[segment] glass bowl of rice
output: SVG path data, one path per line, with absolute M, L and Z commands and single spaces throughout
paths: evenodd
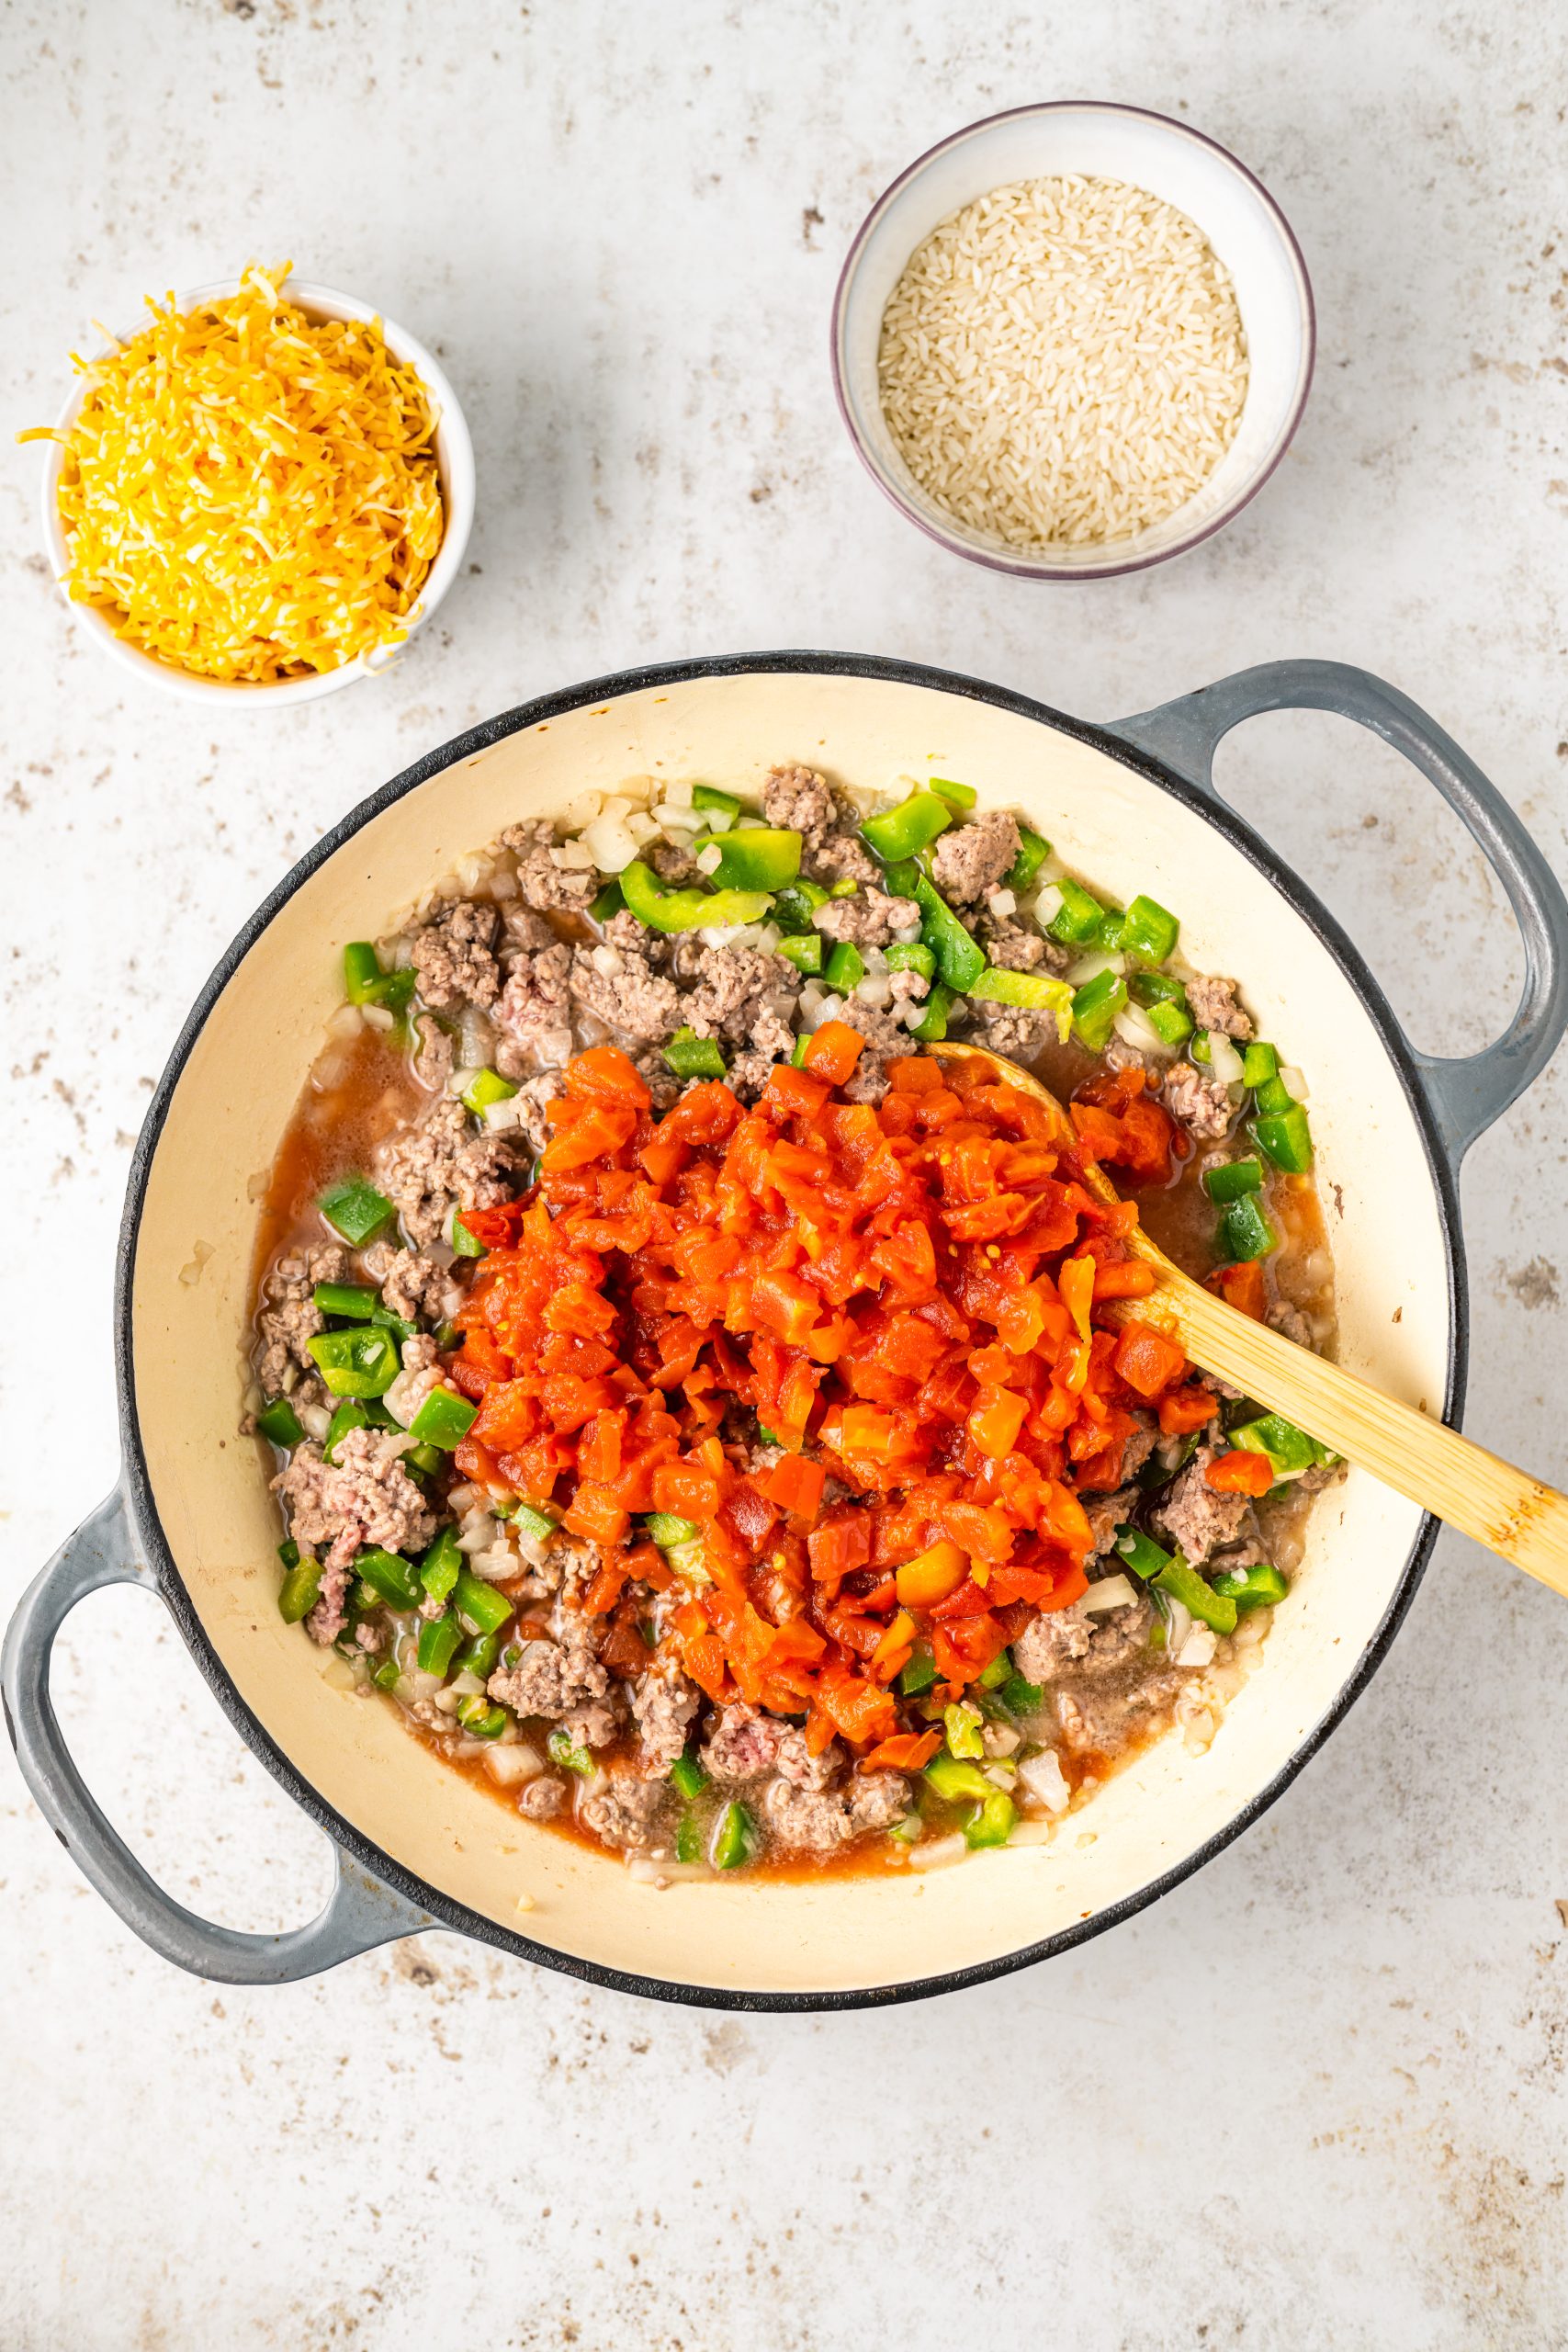
M 1131 572 L 1179 555 L 1224 527 L 1260 489 L 1283 457 L 1305 405 L 1316 348 L 1313 296 L 1303 259 L 1285 217 L 1258 180 L 1217 143 L 1179 122 L 1131 107 L 1061 101 L 1000 113 L 953 135 L 912 164 L 875 203 L 849 251 L 834 300 L 831 356 L 839 407 L 858 454 L 887 498 L 933 539 L 969 560 L 1028 578 L 1074 582 Z

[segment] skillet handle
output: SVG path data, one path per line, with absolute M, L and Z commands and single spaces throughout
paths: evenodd
M 1397 689 L 1357 667 L 1332 662 L 1292 660 L 1250 668 L 1163 706 L 1112 724 L 1109 731 L 1162 762 L 1198 787 L 1215 795 L 1211 764 L 1218 744 L 1234 727 L 1254 715 L 1283 708 L 1323 708 L 1356 720 L 1400 750 L 1435 786 L 1472 834 L 1503 885 L 1523 937 L 1527 974 L 1521 1001 L 1505 1034 L 1476 1055 L 1439 1057 L 1410 1048 L 1440 1136 L 1456 1168 L 1470 1146 L 1541 1072 L 1568 1026 L 1568 900 L 1551 868 L 1511 807 L 1467 755 L 1428 715 Z
M 296 1929 L 274 1934 L 247 1933 L 206 1922 L 171 1898 L 141 1865 L 101 1811 L 71 1758 L 50 1700 L 49 1677 L 52 1643 L 70 1611 L 89 1593 L 112 1583 L 131 1582 L 158 1592 L 154 1575 L 138 1559 L 123 1496 L 117 1490 L 76 1530 L 25 1594 L 9 1624 L 0 1665 L 6 1724 L 24 1779 L 45 1819 L 87 1879 L 130 1928 L 164 1958 L 198 1976 L 231 1984 L 278 1984 L 308 1977 L 372 1948 L 438 1924 L 334 1849 L 337 1879 L 319 1917 Z

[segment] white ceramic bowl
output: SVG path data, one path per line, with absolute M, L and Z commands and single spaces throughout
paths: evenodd
M 1302 254 L 1282 212 L 1255 176 L 1217 143 L 1182 123 L 1134 107 L 1077 101 L 1042 104 L 987 118 L 939 143 L 907 169 L 874 206 L 849 252 L 836 294 L 832 320 L 832 362 L 839 405 L 856 449 L 879 487 L 911 521 L 950 550 L 998 570 L 1034 579 L 1077 582 L 1135 571 L 1180 554 L 1219 530 L 1254 496 L 1278 465 L 1303 413 L 1313 372 L 1316 328 L 1310 284 Z M 958 521 L 916 483 L 885 421 L 878 390 L 877 356 L 885 307 L 910 255 L 943 220 L 993 188 L 1021 180 L 1065 174 L 1115 179 L 1142 187 L 1183 210 L 1201 230 L 1234 280 L 1249 354 L 1250 379 L 1239 429 L 1219 467 L 1190 500 L 1142 533 L 1087 548 L 1014 548 Z
M 426 578 L 416 614 L 409 622 L 410 635 L 431 618 L 459 571 L 471 528 L 475 501 L 475 468 L 471 439 L 459 404 L 445 372 L 424 345 L 375 307 L 329 287 L 288 280 L 287 298 L 313 319 L 379 321 L 385 343 L 396 359 L 414 367 L 440 413 L 434 445 L 446 518 L 441 547 Z M 153 658 L 120 637 L 96 608 L 74 602 L 71 610 L 89 637 L 122 666 L 186 700 L 276 710 L 332 693 L 385 666 L 387 657 L 362 657 L 336 670 L 266 684 L 231 683 L 200 677 Z M 42 524 L 45 551 L 57 581 L 65 573 L 69 560 L 57 498 L 65 451 L 51 441 L 42 488 Z M 201 286 L 174 297 L 179 311 L 234 295 L 240 282 L 231 279 Z M 85 379 L 77 384 L 56 421 L 56 432 L 69 432 L 89 386 Z

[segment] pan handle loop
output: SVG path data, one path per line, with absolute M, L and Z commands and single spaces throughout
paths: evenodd
M 1230 729 L 1254 715 L 1284 708 L 1322 708 L 1353 719 L 1392 743 L 1430 780 L 1467 828 L 1501 881 L 1522 934 L 1527 969 L 1522 999 L 1506 1032 L 1480 1053 L 1448 1058 L 1409 1048 L 1439 1134 L 1456 1168 L 1468 1148 L 1541 1072 L 1568 1026 L 1568 899 L 1542 854 L 1507 801 L 1444 729 L 1398 689 L 1353 665 L 1303 659 L 1268 663 L 1238 673 L 1168 704 L 1112 724 L 1108 730 L 1217 798 L 1212 770 L 1214 751 Z
M 198 1976 L 231 1984 L 278 1984 L 308 1977 L 363 1951 L 438 1924 L 334 1848 L 337 1875 L 333 1892 L 318 1917 L 299 1928 L 274 1934 L 246 1933 L 207 1922 L 172 1899 L 141 1865 L 99 1808 L 69 1754 L 49 1696 L 51 1645 L 70 1611 L 86 1595 L 111 1583 L 130 1582 L 159 1591 L 153 1573 L 139 1560 L 123 1496 L 117 1489 L 71 1536 L 25 1594 L 9 1624 L 0 1667 L 7 1728 L 27 1785 L 44 1817 L 84 1874 L 130 1928 L 164 1958 Z

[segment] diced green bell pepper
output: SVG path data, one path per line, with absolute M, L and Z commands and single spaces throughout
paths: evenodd
M 547 1541 L 555 1532 L 558 1522 L 556 1517 L 547 1510 L 525 1500 L 518 1500 L 513 1507 L 511 1516 L 518 1528 L 530 1536 L 540 1541 Z
M 1018 854 L 1004 878 L 1004 887 L 1019 895 L 1031 889 L 1039 868 L 1050 854 L 1051 843 L 1035 831 L 1021 823 L 1019 827 L 1020 847 Z
M 1179 1554 L 1160 1571 L 1155 1581 L 1168 1596 L 1187 1608 L 1190 1615 L 1223 1635 L 1234 1632 L 1236 1620 L 1236 1605 L 1234 1600 L 1217 1593 L 1197 1571 Z
M 482 1679 L 487 1679 L 495 1668 L 500 1647 L 500 1634 L 491 1632 L 474 1635 L 459 1653 L 455 1662 L 455 1671 L 470 1673 Z
M 469 1112 L 478 1118 L 491 1105 L 513 1098 L 519 1091 L 517 1086 L 489 1067 L 479 1069 L 469 1085 L 463 1091 L 461 1099 Z
M 1262 1116 L 1251 1123 L 1250 1134 L 1277 1167 L 1288 1173 L 1303 1174 L 1312 1169 L 1314 1154 L 1307 1113 L 1298 1102 L 1282 1113 Z
M 987 967 L 985 954 L 923 872 L 918 870 L 910 894 L 921 910 L 923 943 L 932 950 L 942 983 L 958 992 L 965 992 Z
M 431 1444 L 422 1443 L 412 1447 L 400 1457 L 404 1467 L 412 1474 L 428 1478 L 445 1466 L 442 1450 Z
M 1254 1090 L 1279 1077 L 1279 1060 L 1277 1049 L 1270 1044 L 1261 1041 L 1253 1041 L 1243 1047 L 1243 1083 Z
M 721 1049 L 714 1039 L 700 1036 L 688 1026 L 677 1030 L 662 1051 L 662 1056 L 672 1073 L 682 1079 L 719 1080 L 725 1075 L 726 1064 Z
M 977 1679 L 979 1688 L 988 1690 L 996 1690 L 1008 1680 L 1014 1670 L 1010 1652 L 1005 1649 L 987 1664 Z
M 277 1396 L 266 1403 L 255 1416 L 256 1429 L 279 1449 L 290 1450 L 303 1440 L 304 1430 L 297 1413 L 287 1396 Z
M 727 888 L 716 891 L 666 887 L 642 860 L 635 860 L 623 869 L 620 879 L 627 909 L 647 927 L 667 933 L 715 927 L 734 927 L 761 921 L 767 914 L 772 899 L 764 890 Z
M 1114 954 L 1122 951 L 1126 911 L 1118 905 L 1112 904 L 1106 907 L 1094 934 L 1085 944 L 1107 953 Z
M 459 1258 L 477 1259 L 487 1255 L 486 1246 L 465 1227 L 460 1212 L 452 1220 L 452 1246 L 456 1256 Z
M 897 808 L 868 819 L 860 830 L 868 846 L 883 865 L 913 857 L 953 823 L 953 807 L 934 790 L 915 790 Z
M 353 1005 L 375 1003 L 394 1011 L 401 1011 L 412 999 L 417 977 L 412 967 L 388 972 L 383 969 L 373 944 L 355 941 L 344 948 L 344 965 L 346 1000 Z
M 461 1623 L 453 1611 L 447 1611 L 441 1618 L 422 1622 L 417 1644 L 417 1664 L 420 1670 L 446 1678 L 465 1638 Z
M 998 1848 L 1008 1844 L 1017 1820 L 1016 1808 L 1010 1796 L 1004 1791 L 993 1787 L 981 1803 L 976 1813 L 964 1826 L 964 1836 L 968 1846 L 973 1849 Z
M 1235 1263 L 1260 1259 L 1277 1248 L 1277 1236 L 1255 1195 L 1246 1194 L 1228 1204 L 1220 1222 L 1219 1245 L 1223 1262 Z
M 1015 1006 L 1052 1015 L 1055 1020 L 1059 1042 L 1066 1042 L 1073 1024 L 1076 1000 L 1073 989 L 1065 980 L 1050 976 L 999 967 L 987 967 L 973 983 L 968 992 L 973 1000 Z
M 916 1644 L 908 1662 L 897 1677 L 897 1688 L 900 1694 L 907 1697 L 918 1696 L 931 1689 L 940 1678 L 929 1643 L 922 1641 Z
M 392 1334 L 387 1329 L 375 1325 L 320 1333 L 306 1343 L 331 1395 L 361 1398 L 383 1395 L 400 1371 L 400 1352 Z
M 400 1611 L 416 1608 L 424 1595 L 413 1565 L 400 1555 L 378 1546 L 360 1552 L 355 1562 L 355 1574 L 384 1601 Z
M 1248 1568 L 1224 1571 L 1213 1578 L 1213 1589 L 1215 1594 L 1232 1600 L 1239 1615 L 1260 1606 L 1275 1606 L 1285 1598 L 1289 1589 L 1284 1576 L 1269 1563 L 1258 1563 Z
M 1174 950 L 1180 931 L 1178 919 L 1152 899 L 1140 894 L 1129 903 L 1122 927 L 1121 944 L 1123 950 L 1155 964 L 1163 963 Z
M 1060 892 L 1062 903 L 1046 927 L 1050 935 L 1066 944 L 1082 944 L 1092 941 L 1106 911 L 1100 902 L 1074 880 L 1065 876 L 1056 886 Z
M 942 797 L 953 808 L 963 811 L 971 808 L 976 804 L 977 795 L 975 788 L 953 780 L 932 776 L 928 781 L 929 789 Z
M 932 950 L 922 942 L 896 942 L 886 950 L 886 960 L 888 970 L 913 970 L 931 981 L 936 975 L 936 959 Z
M 592 920 L 605 926 L 625 906 L 625 899 L 618 876 L 615 876 L 607 881 L 591 902 L 589 912 Z
M 1111 1036 L 1116 1014 L 1127 1005 L 1126 984 L 1121 976 L 1108 969 L 1098 973 L 1072 994 L 1072 1025 L 1084 1046 L 1095 1053 L 1101 1050 Z
M 649 1537 L 659 1548 L 665 1549 L 697 1540 L 701 1533 L 700 1526 L 680 1516 L 665 1513 L 650 1513 L 646 1517 L 645 1524 Z
M 1148 1008 L 1145 1016 L 1164 1042 L 1173 1046 L 1179 1046 L 1192 1034 L 1193 1024 L 1190 1014 L 1179 1002 L 1164 1000 Z
M 291 1569 L 299 1565 L 301 1556 L 299 1544 L 293 1538 L 287 1538 L 277 1545 L 277 1555 L 285 1569 Z
M 376 1307 L 380 1305 L 380 1294 L 374 1286 L 342 1283 L 318 1283 L 313 1286 L 312 1296 L 314 1307 L 321 1314 L 360 1322 L 371 1321 Z
M 692 788 L 691 806 L 695 809 L 727 813 L 732 820 L 740 816 L 743 805 L 739 797 L 722 789 L 705 784 L 697 784 Z
M 828 986 L 836 992 L 848 995 L 865 975 L 865 962 L 858 947 L 848 942 L 840 942 L 834 945 L 826 964 L 825 978 Z
M 978 1765 L 971 1761 L 961 1761 L 943 1752 L 934 1756 L 923 1770 L 923 1777 L 935 1793 L 945 1802 L 955 1803 L 975 1799 L 982 1802 L 993 1792 L 994 1786 Z
M 445 1386 L 432 1389 L 421 1404 L 408 1430 L 417 1443 L 433 1445 L 450 1453 L 464 1440 L 479 1408 L 466 1397 Z
M 982 1718 L 977 1709 L 965 1702 L 948 1703 L 943 1709 L 944 1737 L 948 1754 L 955 1758 L 978 1759 L 984 1753 L 981 1736 Z
M 693 1866 L 700 1863 L 705 1860 L 701 1825 L 694 1815 L 688 1814 L 682 1817 L 677 1827 L 675 1840 L 675 1859 L 681 1865 Z
M 791 1065 L 796 1068 L 804 1068 L 805 1064 L 807 1048 L 810 1041 L 808 1035 L 803 1035 L 796 1037 L 790 1057 Z
M 1209 1067 L 1213 1060 L 1208 1031 L 1201 1029 L 1197 1029 L 1187 1047 L 1189 1057 L 1194 1065 L 1202 1068 Z
M 813 931 L 785 936 L 780 941 L 777 952 L 795 966 L 803 975 L 815 976 L 822 973 L 824 939 L 820 933 Z
M 818 936 L 813 931 L 813 919 L 816 910 L 828 902 L 829 893 L 825 888 L 805 878 L 798 878 L 776 897 L 770 919 L 784 933 Z
M 315 1606 L 320 1597 L 322 1570 L 320 1562 L 310 1558 L 299 1558 L 286 1573 L 279 1592 L 278 1600 L 279 1612 L 285 1623 L 297 1623 L 302 1621 Z
M 1262 1166 L 1257 1157 L 1247 1157 L 1209 1169 L 1203 1173 L 1202 1183 L 1211 1200 L 1219 1204 L 1226 1204 L 1246 1194 L 1259 1192 L 1262 1182 Z
M 1015 1715 L 1027 1715 L 1037 1712 L 1044 1702 L 1044 1691 L 1042 1686 L 1032 1681 L 1015 1668 L 1009 1675 L 998 1690 L 998 1695 L 1003 1706 Z
M 488 1700 L 483 1694 L 474 1693 L 460 1698 L 456 1712 L 456 1720 L 469 1736 L 486 1740 L 495 1739 L 504 1731 L 510 1719 L 506 1710 Z
M 455 1527 L 449 1524 L 441 1529 L 424 1555 L 420 1573 L 425 1593 L 434 1601 L 446 1601 L 453 1592 L 464 1566 L 464 1557 L 458 1544 Z
M 371 1678 L 374 1686 L 384 1692 L 392 1692 L 401 1677 L 401 1671 L 395 1659 L 389 1657 L 377 1667 Z
M 668 1775 L 671 1783 L 687 1803 L 692 1802 L 707 1783 L 709 1776 L 694 1754 L 688 1751 L 676 1759 Z
M 460 1569 L 453 1589 L 452 1601 L 467 1624 L 479 1634 L 497 1634 L 512 1616 L 513 1605 L 510 1599 L 465 1567 Z
M 775 892 L 788 887 L 798 876 L 803 838 L 797 830 L 758 827 L 699 837 L 694 846 L 699 854 L 714 847 L 720 853 L 712 877 L 721 889 L 741 892 Z
M 750 1816 L 745 1807 L 736 1800 L 727 1804 L 719 1817 L 712 1849 L 712 1860 L 715 1869 L 728 1871 L 740 1867 L 748 1860 L 753 1846 L 753 1833 Z
M 1270 1117 L 1282 1116 L 1297 1106 L 1281 1078 L 1274 1077 L 1262 1081 L 1254 1091 L 1254 1108 L 1258 1116 Z
M 1292 1478 L 1313 1467 L 1335 1462 L 1338 1458 L 1280 1414 L 1269 1413 L 1230 1430 L 1229 1436 L 1233 1448 L 1266 1454 L 1278 1478 Z
M 318 1204 L 321 1215 L 352 1247 L 362 1247 L 376 1236 L 394 1215 L 394 1204 L 360 1175 L 351 1176 L 321 1198 Z
M 888 895 L 905 899 L 915 898 L 915 885 L 920 870 L 913 859 L 898 859 L 886 864 L 883 877 L 883 887 Z
M 1186 996 L 1182 984 L 1171 975 L 1156 970 L 1138 969 L 1128 975 L 1129 993 L 1134 1002 L 1145 1010 L 1163 1002 L 1172 1002 L 1185 1007 Z
M 1145 1581 L 1156 1579 L 1174 1557 L 1141 1532 L 1125 1523 L 1117 1528 L 1114 1538 L 1114 1548 L 1119 1557 L 1138 1576 Z
M 546 1746 L 550 1758 L 559 1768 L 585 1778 L 592 1772 L 593 1767 L 591 1752 L 572 1739 L 571 1735 L 563 1728 L 557 1728 L 547 1736 Z
M 910 1032 L 912 1038 L 922 1043 L 940 1041 L 946 1037 L 948 1016 L 956 993 L 943 982 L 938 979 L 932 983 L 925 1001 L 921 1019 Z
M 338 1448 L 343 1439 L 353 1430 L 368 1426 L 369 1417 L 364 1404 L 354 1398 L 345 1398 L 333 1411 L 322 1449 L 323 1458 L 330 1465 L 336 1466 L 338 1460 Z

